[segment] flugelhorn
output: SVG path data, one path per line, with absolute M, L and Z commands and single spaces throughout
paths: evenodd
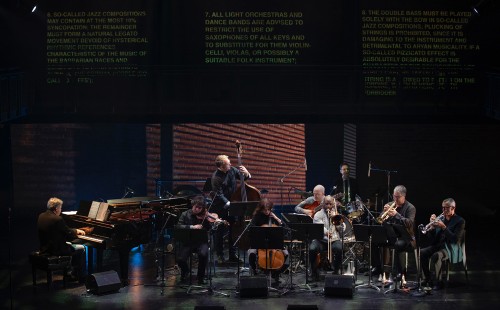
M 389 217 L 389 212 L 393 210 L 395 210 L 395 203 L 397 202 L 392 202 L 388 209 L 380 215 L 380 216 L 376 218 L 376 221 L 380 224 L 381 224 L 386 221 Z
M 444 214 L 442 213 L 424 227 L 421 230 L 422 234 L 425 234 L 432 229 L 434 225 L 432 224 L 439 222 L 439 221 L 443 221 L 445 218 Z

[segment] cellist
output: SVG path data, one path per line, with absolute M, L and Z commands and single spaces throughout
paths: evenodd
M 313 196 L 307 198 L 296 206 L 295 208 L 295 212 L 308 215 L 312 218 L 314 217 L 314 209 L 319 206 L 323 202 L 325 195 L 325 190 L 324 186 L 320 185 L 316 185 L 313 190 Z
M 239 166 L 238 168 L 231 166 L 230 158 L 226 155 L 218 155 L 215 160 L 215 162 L 217 169 L 213 174 L 211 180 L 212 189 L 215 193 L 213 206 L 214 212 L 218 214 L 222 219 L 226 220 L 229 224 L 225 229 L 218 229 L 215 235 L 215 248 L 219 264 L 225 261 L 223 253 L 223 238 L 226 233 L 228 233 L 228 243 L 231 247 L 229 249 L 229 262 L 238 262 L 239 260 L 235 250 L 231 245 L 233 244 L 232 235 L 232 228 L 235 221 L 234 217 L 229 217 L 228 212 L 231 197 L 237 188 L 237 181 L 241 172 L 246 180 L 252 177 L 249 171 L 243 166 Z
M 273 202 L 267 198 L 263 198 L 256 207 L 254 211 L 252 219 L 251 224 L 255 226 L 282 226 L 283 222 L 272 212 Z M 284 262 L 288 256 L 288 251 L 280 249 L 283 255 L 279 258 L 278 258 L 281 262 L 281 266 L 275 268 L 274 266 L 269 266 L 270 270 L 272 267 L 272 276 L 275 282 L 279 283 L 279 277 L 282 271 L 286 269 Z M 257 274 L 257 249 L 248 249 L 249 264 L 252 269 L 254 275 Z M 267 258 L 263 258 L 264 262 Z M 265 255 L 265 248 L 263 251 Z M 261 258 L 259 256 L 259 261 Z

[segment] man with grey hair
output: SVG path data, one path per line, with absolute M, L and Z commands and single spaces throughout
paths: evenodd
M 424 286 L 432 287 L 435 291 L 441 289 L 443 285 L 441 280 L 442 272 L 442 262 L 447 259 L 452 263 L 457 263 L 463 260 L 462 254 L 461 243 L 464 232 L 465 224 L 465 220 L 460 216 L 455 213 L 456 205 L 454 198 L 448 198 L 442 201 L 442 213 L 437 217 L 435 213 L 431 215 L 429 224 L 424 228 L 431 241 L 431 245 L 421 250 L 420 256 L 422 271 L 425 277 Z M 429 260 L 434 272 L 432 276 L 429 267 Z
M 399 280 L 406 271 L 403 267 L 405 258 L 402 254 L 416 247 L 414 225 L 416 210 L 415 206 L 406 200 L 407 188 L 402 185 L 397 185 L 393 191 L 393 202 L 388 203 L 384 206 L 382 214 L 386 214 L 387 217 L 383 223 L 388 233 L 388 244 L 394 247 L 395 252 L 394 265 L 395 270 L 393 270 Z M 373 266 L 372 275 L 379 275 L 383 270 L 381 255 L 381 245 L 372 246 L 372 258 Z M 395 224 L 400 225 L 405 228 L 411 238 L 408 240 L 398 235 L 391 224 Z
M 69 228 L 61 216 L 63 201 L 55 197 L 51 197 L 47 203 L 47 210 L 39 215 L 37 224 L 38 228 L 38 233 L 40 245 L 40 254 L 57 255 L 67 255 L 72 256 L 72 264 L 73 270 L 68 271 L 67 277 L 68 275 L 72 280 L 83 279 L 83 271 L 85 260 L 84 254 L 85 250 L 84 245 L 72 244 L 69 242 L 76 239 L 78 235 L 85 235 L 85 230 Z
M 307 198 L 300 203 L 295 207 L 295 212 L 308 215 L 312 218 L 314 217 L 314 209 L 318 207 L 323 202 L 325 195 L 325 187 L 319 184 L 314 187 L 313 192 L 313 196 Z

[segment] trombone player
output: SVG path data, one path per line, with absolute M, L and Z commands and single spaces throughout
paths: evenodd
M 379 223 L 386 224 L 399 224 L 406 228 L 411 238 L 409 241 L 394 237 L 394 233 L 390 236 L 388 236 L 388 244 L 394 246 L 395 251 L 394 266 L 397 279 L 401 279 L 401 276 L 406 273 L 406 270 L 402 267 L 405 259 L 401 254 L 416 247 L 414 229 L 414 223 L 416 211 L 416 207 L 406 200 L 407 188 L 402 185 L 397 185 L 393 191 L 393 197 L 394 201 L 385 205 L 382 214 L 377 220 Z M 372 262 L 374 267 L 371 271 L 373 276 L 377 276 L 381 274 L 383 270 L 381 255 L 381 245 L 375 245 L 372 249 Z M 389 229 L 389 226 L 385 226 Z
M 328 256 L 330 264 L 333 253 L 333 274 L 339 274 L 342 262 L 342 250 L 341 234 L 345 230 L 346 226 L 341 215 L 338 213 L 335 199 L 329 195 L 324 197 L 321 210 L 315 213 L 313 223 L 324 224 L 324 236 L 322 240 L 312 239 L 309 249 L 309 259 L 311 266 L 312 276 L 314 281 L 319 281 L 319 274 L 318 267 L 319 263 L 317 260 L 318 254 L 326 248 L 329 250 Z

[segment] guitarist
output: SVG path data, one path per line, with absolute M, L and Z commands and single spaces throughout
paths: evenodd
M 313 196 L 309 197 L 300 203 L 295 207 L 295 212 L 298 213 L 305 214 L 311 217 L 312 219 L 314 216 L 314 210 L 323 202 L 325 195 L 325 189 L 323 185 L 316 185 L 313 190 Z
M 231 197 L 237 188 L 237 181 L 241 172 L 246 180 L 252 177 L 244 166 L 239 166 L 238 168 L 231 166 L 230 158 L 226 155 L 218 155 L 215 160 L 217 170 L 213 173 L 211 181 L 212 188 L 216 195 L 214 198 L 214 211 L 223 219 L 229 221 L 228 231 L 229 257 L 229 262 L 238 262 L 239 259 L 234 248 L 232 246 L 233 242 L 232 237 L 232 227 L 235 221 L 234 217 L 229 217 L 227 211 L 230 205 L 230 201 Z M 225 229 L 218 228 L 216 232 L 215 239 L 215 247 L 219 263 L 223 263 L 225 260 L 223 254 L 223 237 L 226 232 Z

